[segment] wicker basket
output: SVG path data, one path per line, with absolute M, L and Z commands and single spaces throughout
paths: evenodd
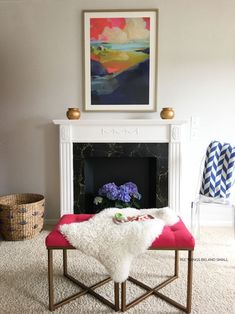
M 41 231 L 43 227 L 44 219 L 45 201 L 44 196 L 37 194 L 12 194 L 14 195 L 0 196 L 0 232 L 5 240 L 13 240 L 11 241 L 30 239 L 37 235 Z

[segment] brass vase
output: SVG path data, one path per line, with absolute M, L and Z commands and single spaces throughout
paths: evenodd
M 79 119 L 80 117 L 80 112 L 79 108 L 68 108 L 67 112 L 66 113 L 68 119 Z
M 163 119 L 173 119 L 174 117 L 174 112 L 173 108 L 169 107 L 166 107 L 162 108 L 162 109 L 160 113 L 160 117 Z

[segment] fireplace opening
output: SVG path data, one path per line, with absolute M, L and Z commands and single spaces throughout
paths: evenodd
M 73 143 L 74 193 L 74 213 L 95 213 L 96 209 L 93 203 L 94 198 L 97 194 L 100 187 L 109 182 L 114 182 L 117 186 L 128 182 L 133 182 L 137 185 L 139 192 L 142 196 L 140 202 L 141 208 L 160 208 L 168 205 L 168 143 Z
M 93 201 L 94 197 L 98 195 L 98 189 L 107 183 L 113 182 L 118 186 L 127 182 L 132 182 L 136 184 L 139 192 L 142 196 L 140 202 L 141 208 L 152 208 L 156 206 L 156 158 L 152 157 L 139 158 L 131 157 L 133 158 L 128 157 L 114 158 L 105 157 L 101 158 L 89 158 L 85 159 L 85 166 L 84 170 L 85 178 L 85 210 L 88 211 L 94 207 Z

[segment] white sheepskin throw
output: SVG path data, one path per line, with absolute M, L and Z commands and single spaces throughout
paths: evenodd
M 84 253 L 93 257 L 103 264 L 112 279 L 116 282 L 124 282 L 128 277 L 131 264 L 133 258 L 142 253 L 150 247 L 152 243 L 162 232 L 164 225 L 173 225 L 180 219 L 169 207 L 158 209 L 145 209 L 139 210 L 132 208 L 119 209 L 117 208 L 108 208 L 97 214 L 89 220 L 84 222 L 67 224 L 61 225 L 60 230 L 62 234 L 66 237 L 70 244 Z M 156 218 L 143 221 L 135 221 L 116 224 L 112 221 L 115 213 L 122 213 L 128 216 L 134 216 L 138 215 L 149 214 Z

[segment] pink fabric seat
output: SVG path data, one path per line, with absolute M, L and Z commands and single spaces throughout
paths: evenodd
M 184 250 L 191 250 L 195 247 L 195 242 L 193 237 L 184 224 L 182 220 L 181 220 L 172 226 L 165 226 L 162 233 L 159 237 L 155 239 L 150 248 L 151 249 L 170 249 L 174 250 L 179 249 Z M 46 244 L 47 248 L 62 248 L 66 249 L 69 248 L 74 248 L 70 244 L 65 238 L 59 231 L 59 226 L 63 224 L 67 224 L 77 222 L 82 222 L 90 219 L 94 215 L 88 214 L 68 214 L 62 216 L 53 231 L 50 232 L 46 239 Z

